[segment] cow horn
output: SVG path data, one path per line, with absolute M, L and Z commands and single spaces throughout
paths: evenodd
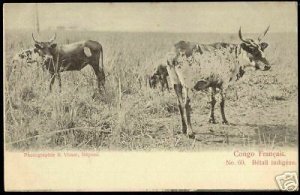
M 40 43 L 40 42 L 35 39 L 33 34 L 32 32 L 32 37 L 36 44 L 37 42 L 37 44 Z
M 240 26 L 239 32 L 239 36 L 240 40 L 246 43 L 250 44 L 250 42 L 243 39 L 241 31 L 241 27 Z
M 262 39 L 267 33 L 270 27 L 270 25 L 269 25 L 266 30 L 265 30 L 263 34 L 261 34 L 258 38 L 259 43 Z
M 56 32 L 52 38 L 51 38 L 49 42 L 52 43 L 56 38 Z

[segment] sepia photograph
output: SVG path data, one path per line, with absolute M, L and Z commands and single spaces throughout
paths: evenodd
M 298 28 L 297 2 L 178 2 L 159 3 L 4 3 L 3 8 L 3 44 L 4 148 L 5 190 L 10 191 L 107 191 L 208 190 L 273 190 L 293 191 L 298 190 Z

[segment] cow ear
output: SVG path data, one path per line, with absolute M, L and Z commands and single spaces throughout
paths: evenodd
M 241 43 L 240 45 L 242 49 L 246 50 L 247 48 L 247 47 L 246 43 Z
M 260 44 L 261 50 L 263 51 L 268 47 L 268 43 L 264 42 L 263 42 L 261 43 Z
M 52 45 L 51 43 L 51 48 L 55 49 L 54 48 L 58 45 L 55 43 L 54 43 Z
M 42 49 L 42 47 L 38 44 L 36 42 L 35 47 L 38 49 Z

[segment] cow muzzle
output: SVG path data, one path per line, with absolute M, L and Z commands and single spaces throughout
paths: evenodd
M 270 70 L 271 68 L 271 66 L 269 65 L 265 65 L 264 67 L 264 71 Z
M 266 58 L 264 58 L 261 60 L 264 65 L 264 67 L 263 71 L 266 71 L 271 69 L 271 65 L 270 64 Z
M 44 58 L 46 60 L 52 60 L 53 58 L 53 56 L 49 55 L 45 55 Z
M 255 66 L 256 70 L 260 69 L 261 70 L 266 71 L 271 69 L 271 66 L 267 59 L 263 58 L 261 59 L 257 62 Z

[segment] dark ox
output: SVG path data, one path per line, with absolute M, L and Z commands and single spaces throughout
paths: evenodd
M 165 87 L 169 92 L 169 87 L 167 79 L 168 75 L 168 73 L 166 65 L 160 64 L 160 65 L 156 67 L 154 73 L 150 76 L 148 82 L 149 80 L 149 86 L 152 88 L 156 88 L 158 84 L 159 82 L 161 86 L 161 91 L 164 91 Z
M 59 82 L 59 86 L 61 89 L 61 81 L 60 72 L 67 71 L 79 71 L 87 65 L 91 65 L 94 71 L 97 78 L 99 93 L 106 88 L 104 88 L 105 80 L 105 76 L 103 68 L 103 50 L 101 44 L 95 41 L 89 40 L 85 41 L 77 42 L 70 44 L 62 45 L 58 46 L 54 41 L 56 37 L 56 33 L 48 42 L 37 41 L 32 34 L 32 37 L 35 42 L 35 47 L 41 55 L 45 57 L 44 65 L 51 75 L 50 88 L 49 86 L 50 92 L 56 77 L 58 78 Z
M 224 111 L 226 90 L 230 84 L 242 77 L 247 67 L 252 67 L 257 70 L 269 70 L 271 66 L 265 56 L 264 51 L 267 48 L 268 44 L 260 41 L 266 34 L 269 28 L 269 26 L 263 34 L 259 36 L 257 40 L 249 39 L 245 39 L 242 37 L 241 28 L 239 31 L 239 36 L 241 43 L 237 44 L 225 43 L 203 44 L 181 41 L 175 44 L 171 52 L 167 54 L 167 66 L 171 81 L 173 84 L 178 99 L 178 103 L 182 121 L 182 132 L 187 134 L 189 137 L 193 137 L 194 133 L 192 129 L 190 111 L 191 111 L 189 93 L 190 90 L 196 90 L 196 91 L 209 89 L 211 93 L 211 108 L 209 122 L 211 123 L 215 123 L 214 110 L 216 100 L 215 96 L 217 88 L 220 91 L 221 99 L 220 105 L 222 118 L 224 124 L 228 124 Z

